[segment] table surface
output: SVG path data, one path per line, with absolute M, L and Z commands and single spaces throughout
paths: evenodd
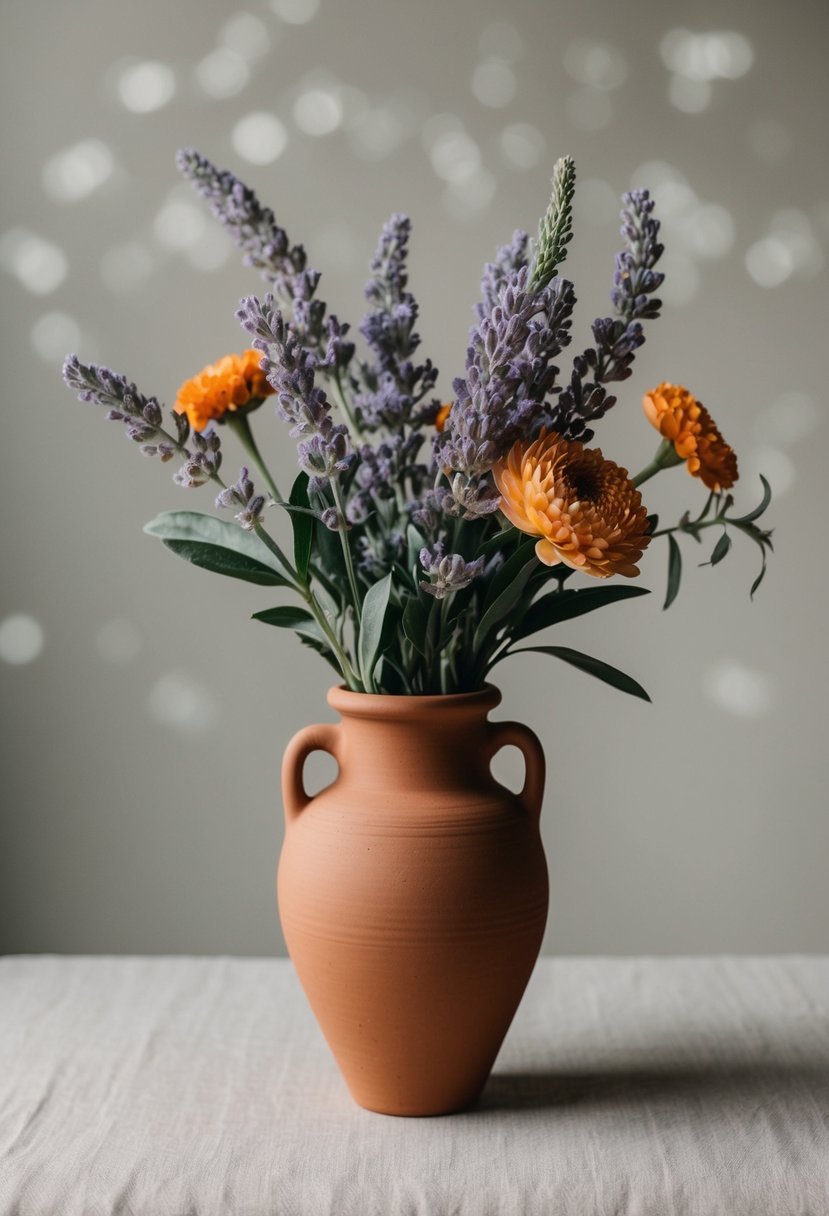
M 422 1119 L 389 1118 L 353 1105 L 287 960 L 12 956 L 0 960 L 0 1212 L 5 1216 L 399 1216 L 721 1216 L 829 1216 L 829 958 L 541 959 L 477 1108 L 459 1115 Z

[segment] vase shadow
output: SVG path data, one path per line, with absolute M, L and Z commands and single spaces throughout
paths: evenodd
M 509 1111 L 526 1111 L 572 1107 L 631 1106 L 670 1102 L 673 1097 L 685 1103 L 712 1103 L 726 1096 L 730 1102 L 754 1103 L 771 1092 L 780 1097 L 790 1096 L 803 1100 L 805 1092 L 829 1115 L 829 1063 L 824 1059 L 810 1065 L 801 1061 L 795 1064 L 713 1059 L 686 1064 L 645 1062 L 594 1070 L 546 1070 L 519 1072 L 496 1072 L 491 1075 L 474 1111 L 481 1115 Z

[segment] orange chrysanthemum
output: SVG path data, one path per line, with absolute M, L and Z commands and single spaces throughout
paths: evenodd
M 501 497 L 500 510 L 519 530 L 540 537 L 536 547 L 537 558 L 550 567 L 560 562 L 594 577 L 605 578 L 618 574 L 630 577 L 640 573 L 636 564 L 650 541 L 647 512 L 625 469 L 604 458 L 599 449 L 587 449 L 580 441 L 568 441 L 556 433 L 542 434 L 534 443 L 516 442 L 506 457 L 492 469 Z
M 663 382 L 643 397 L 643 407 L 647 418 L 663 437 L 672 443 L 677 455 L 685 462 L 689 473 L 701 479 L 708 489 L 718 492 L 730 488 L 738 478 L 737 460 L 734 451 L 725 441 L 707 409 L 684 386 Z
M 221 420 L 227 412 L 233 412 L 255 400 L 259 400 L 275 392 L 260 369 L 261 353 L 253 348 L 238 354 L 230 354 L 207 366 L 180 387 L 174 406 L 176 412 L 186 414 L 191 425 L 197 431 L 202 431 L 211 420 Z
M 441 405 L 435 418 L 434 424 L 437 431 L 441 432 L 443 431 L 451 410 L 451 403 Z

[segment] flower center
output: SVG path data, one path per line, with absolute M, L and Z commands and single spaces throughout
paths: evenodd
M 600 495 L 601 487 L 600 471 L 592 464 L 585 463 L 575 464 L 567 469 L 566 475 L 567 481 L 572 490 L 574 497 L 581 501 L 596 501 Z

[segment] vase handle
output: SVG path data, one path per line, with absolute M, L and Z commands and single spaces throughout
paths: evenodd
M 314 799 L 304 790 L 303 771 L 305 760 L 314 751 L 320 750 L 329 753 L 338 761 L 338 743 L 339 727 L 335 724 L 318 724 L 305 727 L 292 737 L 285 751 L 282 766 L 282 790 L 286 824 L 290 825 L 308 805 Z
M 546 766 L 543 748 L 536 734 L 529 727 L 517 722 L 507 721 L 490 724 L 490 761 L 503 746 L 514 746 L 522 752 L 525 762 L 525 780 L 521 790 L 517 796 L 530 816 L 537 822 L 540 817 L 544 790 Z

